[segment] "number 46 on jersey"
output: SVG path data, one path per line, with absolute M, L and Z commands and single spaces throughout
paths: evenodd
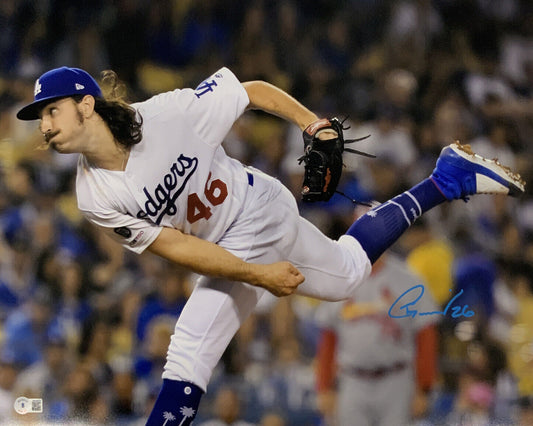
M 204 189 L 204 195 L 207 202 L 205 204 L 200 198 L 198 193 L 193 193 L 188 196 L 187 205 L 187 221 L 192 224 L 203 218 L 207 220 L 212 216 L 211 209 L 212 206 L 216 206 L 222 204 L 228 195 L 227 185 L 222 180 L 218 179 L 211 180 L 211 174 L 210 172 Z

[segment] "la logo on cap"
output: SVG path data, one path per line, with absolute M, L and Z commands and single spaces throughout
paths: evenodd
M 39 80 L 36 80 L 34 90 L 34 97 L 40 93 L 42 88 L 40 83 Z
M 75 83 L 75 86 L 76 90 L 81 90 L 85 88 L 85 86 L 81 84 L 77 83 Z

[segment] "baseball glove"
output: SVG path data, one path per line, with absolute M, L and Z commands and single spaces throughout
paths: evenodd
M 342 122 L 335 117 L 327 119 L 323 118 L 312 123 L 303 131 L 304 149 L 304 155 L 298 159 L 299 164 L 304 163 L 305 171 L 301 194 L 304 202 L 328 201 L 336 191 L 342 172 L 343 164 L 342 155 L 344 151 L 365 156 L 374 158 L 376 156 L 356 150 L 344 147 L 345 143 L 351 143 L 365 139 L 370 136 L 366 136 L 358 139 L 344 140 L 343 131 L 349 128 L 343 127 L 344 119 Z M 330 131 L 332 130 L 338 135 L 330 139 L 320 139 L 319 134 L 325 131 Z

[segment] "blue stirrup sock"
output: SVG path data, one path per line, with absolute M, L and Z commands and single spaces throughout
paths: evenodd
M 431 179 L 427 178 L 411 189 L 372 209 L 353 223 L 346 233 L 356 238 L 367 254 L 372 264 L 380 257 L 382 253 L 394 243 L 423 213 L 447 200 Z
M 204 392 L 197 386 L 188 382 L 167 379 L 163 379 L 163 384 L 146 424 L 148 426 L 175 425 L 186 426 L 191 424 L 197 413 L 200 400 Z

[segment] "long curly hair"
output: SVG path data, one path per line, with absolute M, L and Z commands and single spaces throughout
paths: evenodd
M 116 141 L 120 144 L 127 148 L 139 143 L 142 139 L 142 128 L 143 120 L 141 115 L 126 102 L 126 87 L 118 78 L 117 74 L 111 70 L 102 71 L 100 85 L 103 94 L 103 98 L 95 98 L 95 112 L 97 112 L 108 126 Z

